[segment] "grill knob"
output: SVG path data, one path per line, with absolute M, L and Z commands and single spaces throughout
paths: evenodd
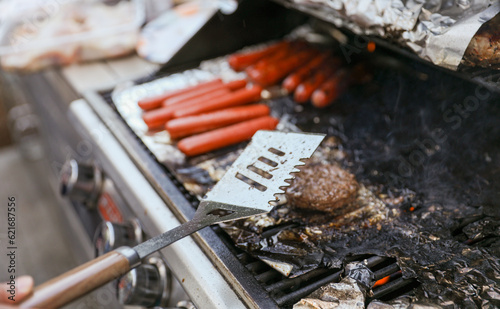
M 142 242 L 142 229 L 137 221 L 133 220 L 125 223 L 113 223 L 108 221 L 104 221 L 97 227 L 94 239 L 95 252 L 96 256 L 100 256 L 122 246 L 126 246 L 133 247 L 141 242 Z
M 95 207 L 97 198 L 101 190 L 102 178 L 102 173 L 96 166 L 92 165 L 79 164 L 75 159 L 70 159 L 66 161 L 61 170 L 60 179 L 60 189 L 61 195 L 66 196 L 72 201 L 82 203 L 91 208 Z
M 151 257 L 146 262 L 126 274 L 118 280 L 117 291 L 118 301 L 123 305 L 130 305 L 150 307 L 159 306 L 165 306 L 168 302 L 171 291 L 171 276 L 164 262 L 161 258 Z

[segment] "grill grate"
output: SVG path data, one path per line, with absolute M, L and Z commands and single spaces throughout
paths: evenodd
M 339 282 L 342 278 L 344 270 L 340 268 L 319 268 L 311 271 L 303 275 L 293 278 L 289 278 L 283 275 L 267 264 L 234 246 L 232 242 L 220 227 L 216 227 L 219 235 L 227 246 L 230 246 L 240 262 L 251 272 L 254 277 L 264 288 L 280 308 L 290 308 L 297 302 L 322 286 L 326 284 Z M 419 285 L 414 279 L 402 279 L 399 267 L 394 259 L 385 257 L 377 256 L 364 255 L 362 256 L 354 256 L 346 259 L 346 263 L 353 262 L 364 262 L 367 267 L 373 271 L 375 280 L 396 274 L 400 275 L 393 276 L 389 282 L 383 285 L 373 288 L 373 295 L 367 299 L 367 303 L 374 299 L 389 300 L 407 293 Z
M 269 294 L 280 307 L 289 307 L 322 286 L 329 283 L 340 281 L 344 272 L 343 269 L 335 269 L 321 268 L 313 270 L 303 275 L 293 278 L 287 278 L 263 262 L 252 257 L 244 252 L 240 252 L 237 257 L 263 286 Z M 374 299 L 388 300 L 402 295 L 410 291 L 419 284 L 413 279 L 405 279 L 401 277 L 400 269 L 394 259 L 377 256 L 360 256 L 350 258 L 347 262 L 364 262 L 374 273 L 375 280 L 381 279 L 387 276 L 391 276 L 390 281 L 373 289 L 373 294 L 368 298 L 368 302 Z

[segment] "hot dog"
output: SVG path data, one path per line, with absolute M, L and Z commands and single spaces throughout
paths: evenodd
M 274 54 L 270 57 L 262 59 L 254 65 L 246 69 L 245 71 L 249 78 L 255 81 L 260 80 L 270 66 L 274 65 L 278 60 L 288 59 L 293 56 L 294 49 L 289 48 L 281 50 Z
M 320 108 L 331 105 L 340 95 L 342 95 L 350 85 L 357 85 L 364 84 L 372 80 L 373 76 L 369 68 L 363 63 L 355 65 L 351 70 L 343 68 L 331 76 L 317 89 L 313 93 L 311 100 L 313 105 Z
M 152 130 L 157 129 L 163 126 L 168 120 L 172 118 L 172 116 L 173 112 L 167 107 L 145 112 L 142 116 L 143 120 L 146 124 L 148 127 L 148 129 Z
M 235 123 L 263 116 L 268 115 L 270 111 L 269 107 L 263 104 L 256 104 L 254 105 L 233 107 L 214 112 L 181 118 L 171 120 L 164 126 L 170 135 L 170 137 L 175 139 L 193 134 L 207 131 Z
M 298 103 L 304 103 L 308 101 L 315 90 L 330 76 L 339 68 L 341 64 L 341 60 L 337 58 L 334 58 L 333 61 L 325 63 L 317 70 L 313 72 L 311 76 L 302 83 L 298 85 L 294 93 L 294 100 Z
M 184 107 L 175 111 L 173 115 L 175 119 L 176 118 L 199 114 L 208 112 L 233 106 L 243 105 L 245 104 L 254 102 L 259 100 L 261 97 L 262 88 L 258 86 L 253 86 L 249 88 L 240 89 L 217 98 L 209 100 L 200 100 L 198 104 L 187 107 Z
M 187 156 L 193 156 L 201 154 L 251 139 L 252 136 L 259 130 L 273 130 L 280 120 L 269 116 L 264 116 L 258 118 L 249 120 L 222 128 L 203 133 L 182 139 L 177 145 L 180 150 Z
M 195 89 L 192 91 L 167 99 L 163 102 L 163 106 L 173 105 L 194 99 L 198 97 L 204 96 L 209 93 L 218 90 L 226 88 L 231 91 L 233 91 L 245 87 L 247 83 L 246 80 L 234 80 L 236 81 L 231 81 L 227 83 L 223 83 L 212 85 L 208 87 L 204 87 L 200 89 Z
M 312 104 L 317 107 L 322 108 L 327 106 L 333 103 L 345 90 L 347 87 L 348 70 L 344 69 L 340 69 L 340 70 L 328 78 L 325 82 L 320 85 L 320 87 L 313 92 L 311 99 Z
M 204 88 L 205 87 L 209 87 L 215 84 L 222 84 L 222 79 L 216 79 L 210 81 L 201 83 L 196 85 L 181 89 L 167 92 L 163 94 L 152 97 L 145 98 L 141 100 L 139 100 L 138 104 L 141 109 L 145 110 L 149 110 L 161 107 L 163 101 L 170 98 L 195 90 Z
M 306 64 L 287 76 L 282 83 L 282 87 L 290 93 L 294 91 L 298 85 L 304 81 L 310 74 L 311 72 L 318 68 L 319 65 L 324 62 L 327 57 L 329 56 L 328 53 L 321 53 L 313 58 Z
M 230 93 L 230 90 L 226 88 L 222 88 L 205 94 L 196 98 L 176 104 L 145 112 L 142 117 L 144 121 L 150 130 L 155 129 L 159 127 L 163 127 L 165 123 L 169 120 L 173 118 L 174 112 L 182 108 L 191 106 L 196 105 L 202 102 L 209 100 L 215 99 Z
M 257 82 L 264 86 L 268 86 L 273 85 L 277 83 L 288 75 L 288 74 L 296 69 L 315 56 L 318 53 L 314 50 L 306 50 L 299 53 L 288 59 L 277 62 L 275 66 L 270 66 L 265 72 L 262 78 Z
M 233 54 L 228 57 L 228 62 L 231 67 L 236 71 L 240 71 L 251 65 L 255 64 L 256 62 L 265 57 L 271 56 L 274 53 L 280 51 L 278 50 L 286 49 L 289 44 L 287 41 L 283 41 L 269 46 L 263 49 L 251 52 L 239 53 Z

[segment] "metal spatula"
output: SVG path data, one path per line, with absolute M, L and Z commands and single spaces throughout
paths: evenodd
M 270 201 L 276 200 L 275 194 L 285 192 L 280 188 L 289 185 L 285 180 L 293 178 L 291 173 L 300 171 L 294 167 L 305 164 L 299 160 L 310 157 L 323 139 L 325 135 L 315 134 L 293 133 L 285 133 L 273 131 L 258 131 L 253 137 L 251 142 L 222 178 L 201 202 L 192 220 L 162 234 L 152 238 L 132 248 L 128 247 L 121 247 L 76 268 L 37 287 L 31 297 L 20 304 L 20 308 L 58 308 L 103 285 L 124 274 L 141 263 L 141 259 L 159 250 L 184 237 L 212 224 L 246 217 L 266 212 L 271 210 Z

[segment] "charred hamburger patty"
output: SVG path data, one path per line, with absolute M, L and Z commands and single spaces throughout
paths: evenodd
M 291 205 L 298 208 L 316 210 L 327 212 L 340 215 L 348 211 L 344 206 L 354 201 L 358 187 L 358 184 L 354 175 L 343 169 L 337 166 L 329 164 L 313 164 L 311 165 L 306 165 L 296 177 L 286 191 L 286 195 Z

